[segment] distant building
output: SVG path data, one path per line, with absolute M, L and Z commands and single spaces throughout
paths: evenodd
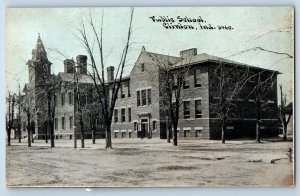
M 164 79 L 160 69 L 153 61 L 167 62 L 173 71 L 185 65 L 190 66 L 182 92 L 184 96 L 184 101 L 180 111 L 180 116 L 178 130 L 179 138 L 191 138 L 218 139 L 221 135 L 221 128 L 220 121 L 215 114 L 214 104 L 219 99 L 216 91 L 218 87 L 212 77 L 213 71 L 220 63 L 226 64 L 225 68 L 235 66 L 239 70 L 248 69 L 250 74 L 261 73 L 262 77 L 272 77 L 275 84 L 264 99 L 264 103 L 268 105 L 268 109 L 261 111 L 261 128 L 262 136 L 278 136 L 278 126 L 277 113 L 278 109 L 277 96 L 277 71 L 264 69 L 243 64 L 203 53 L 198 55 L 195 48 L 182 51 L 178 57 L 147 52 L 144 46 L 129 76 L 123 78 L 112 121 L 112 134 L 114 138 L 123 138 L 152 137 L 167 138 L 167 125 L 168 119 L 162 106 L 163 102 L 161 83 Z M 105 137 L 104 127 L 101 121 L 100 107 L 95 100 L 97 96 L 93 82 L 87 72 L 87 56 L 82 55 L 76 56 L 76 63 L 71 59 L 64 60 L 64 72 L 57 75 L 51 74 L 51 62 L 48 61 L 46 52 L 39 35 L 36 47 L 33 51 L 32 58 L 28 63 L 29 69 L 29 83 L 24 86 L 24 97 L 30 97 L 33 112 L 36 123 L 35 135 L 39 138 L 43 138 L 45 133 L 44 123 L 47 113 L 46 92 L 42 93 L 45 86 L 54 83 L 59 83 L 55 89 L 55 121 L 54 125 L 56 138 L 64 138 L 71 139 L 75 127 L 80 134 L 78 116 L 75 112 L 74 88 L 75 74 L 79 81 L 79 88 L 84 92 L 80 98 L 84 115 L 84 122 L 86 137 L 90 138 L 92 129 L 97 125 L 97 137 Z M 228 121 L 226 138 L 255 137 L 256 108 L 252 97 L 248 97 L 250 89 L 257 81 L 249 80 L 243 89 L 238 101 L 237 115 Z M 107 67 L 107 86 L 114 80 L 114 67 Z M 227 77 L 235 77 L 235 73 L 230 73 Z M 26 118 L 23 118 L 23 123 L 26 127 Z

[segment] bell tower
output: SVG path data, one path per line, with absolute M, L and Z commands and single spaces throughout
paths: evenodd
M 32 58 L 27 62 L 29 73 L 29 83 L 32 85 L 36 85 L 40 83 L 42 83 L 50 77 L 51 73 L 51 65 L 52 63 L 48 60 L 46 51 L 40 36 L 40 34 L 38 34 L 38 38 L 36 44 L 35 49 L 32 50 Z

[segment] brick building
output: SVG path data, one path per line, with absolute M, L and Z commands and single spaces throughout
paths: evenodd
M 240 71 L 248 70 L 250 75 L 260 73 L 261 77 L 271 77 L 274 85 L 270 85 L 269 91 L 262 101 L 269 107 L 261 112 L 261 124 L 262 136 L 278 136 L 277 106 L 277 71 L 269 70 L 251 66 L 203 53 L 198 55 L 196 48 L 181 51 L 178 57 L 147 52 L 143 47 L 137 60 L 129 76 L 123 78 L 117 101 L 115 107 L 112 122 L 112 138 L 123 138 L 152 137 L 167 138 L 167 126 L 168 118 L 165 114 L 163 106 L 162 85 L 164 78 L 159 65 L 166 65 L 175 72 L 183 66 L 190 66 L 182 91 L 183 103 L 180 109 L 180 115 L 178 128 L 179 138 L 191 138 L 218 139 L 221 135 L 221 128 L 220 121 L 215 113 L 216 109 L 214 105 L 218 99 L 217 93 L 218 87 L 213 73 L 217 66 L 224 65 L 224 69 L 228 69 L 228 78 L 235 78 Z M 51 75 L 51 63 L 47 60 L 47 55 L 41 40 L 39 36 L 36 47 L 33 51 L 33 56 L 29 63 L 36 63 L 35 67 L 41 66 L 46 72 L 47 81 L 59 83 L 55 95 L 55 132 L 56 138 L 71 138 L 75 127 L 79 134 L 78 115 L 75 111 L 74 86 L 75 76 L 78 80 L 79 89 L 83 89 L 83 93 L 80 99 L 83 104 L 83 112 L 86 137 L 91 137 L 91 130 L 96 127 L 97 137 L 105 137 L 104 129 L 98 104 L 93 100 L 97 99 L 92 79 L 87 74 L 87 57 L 83 55 L 78 55 L 75 62 L 70 59 L 64 60 L 64 72 L 57 75 Z M 248 95 L 256 84 L 256 79 L 250 79 L 242 90 L 235 106 L 237 115 L 230 118 L 227 128 L 227 138 L 255 137 L 256 110 L 254 98 Z M 45 100 L 45 95 L 29 94 L 29 89 L 34 92 L 40 92 L 40 88 L 44 88 L 41 73 L 37 70 L 29 67 L 29 74 L 31 79 L 24 89 L 24 93 L 33 98 L 35 111 L 45 111 L 45 104 L 37 100 Z M 41 139 L 44 134 L 43 121 L 45 112 L 34 112 L 36 124 L 36 133 Z M 114 67 L 107 67 L 107 86 L 114 80 Z M 229 71 L 231 67 L 235 67 L 236 72 Z

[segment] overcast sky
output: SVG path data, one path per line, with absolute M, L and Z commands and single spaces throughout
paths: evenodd
M 282 73 L 278 78 L 278 84 L 283 83 L 284 91 L 291 99 L 292 95 L 294 60 L 284 55 L 280 55 L 254 50 L 240 54 L 239 53 L 254 47 L 260 47 L 270 50 L 294 55 L 293 36 L 293 10 L 289 7 L 272 7 L 268 8 L 258 7 L 219 7 L 165 8 L 135 8 L 133 23 L 133 35 L 132 39 L 134 43 L 131 47 L 126 68 L 126 75 L 128 75 L 141 50 L 144 45 L 147 51 L 178 56 L 180 51 L 190 48 L 198 48 L 198 54 L 205 53 L 260 67 L 277 70 Z M 85 22 L 91 12 L 97 26 L 100 26 L 102 8 L 64 8 L 54 9 L 49 8 L 21 9 L 11 8 L 7 10 L 6 47 L 6 64 L 7 88 L 16 91 L 19 80 L 22 89 L 24 82 L 28 82 L 28 71 L 26 63 L 31 57 L 31 52 L 35 47 L 37 37 L 39 33 L 47 51 L 49 60 L 53 63 L 51 72 L 56 73 L 63 71 L 63 62 L 65 58 L 55 50 L 62 52 L 67 58 L 74 58 L 80 54 L 86 54 L 76 37 L 81 16 Z M 125 41 L 129 18 L 130 8 L 104 8 L 104 47 L 107 66 L 118 64 Z M 189 30 L 183 29 L 167 29 L 159 22 L 153 22 L 151 17 L 167 16 L 175 20 L 174 24 L 178 23 L 177 17 L 202 18 L 204 22 L 200 24 L 215 27 L 219 25 L 231 26 L 233 30 L 200 30 L 198 23 L 185 23 L 192 24 L 196 29 Z M 88 31 L 89 36 L 93 34 Z

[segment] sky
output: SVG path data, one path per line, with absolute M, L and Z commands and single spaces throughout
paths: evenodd
M 277 54 L 256 50 L 248 50 L 257 47 L 261 47 L 265 49 L 294 56 L 293 21 L 293 7 L 161 7 L 146 8 L 138 7 L 134 10 L 132 42 L 128 56 L 125 75 L 129 75 L 143 45 L 147 51 L 178 56 L 180 51 L 191 48 L 197 48 L 198 54 L 205 53 L 256 66 L 276 70 L 282 73 L 278 77 L 278 84 L 282 84 L 284 92 L 291 101 L 293 96 L 294 66 L 294 59 L 281 54 Z M 39 33 L 48 54 L 48 59 L 53 63 L 52 72 L 56 74 L 63 71 L 63 59 L 68 58 L 75 58 L 80 54 L 87 54 L 77 38 L 81 18 L 88 27 L 88 19 L 91 14 L 98 30 L 101 23 L 102 12 L 104 13 L 103 26 L 104 53 L 106 66 L 117 65 L 120 59 L 121 53 L 125 43 L 129 21 L 130 8 L 108 8 L 7 8 L 6 13 L 6 89 L 17 92 L 19 82 L 22 88 L 28 80 L 28 71 L 26 63 L 31 57 L 31 52 L 35 47 L 36 41 Z M 179 24 L 177 17 L 200 18 L 204 21 L 200 24 L 217 28 L 213 30 L 202 30 L 198 23 L 189 23 L 179 22 L 183 25 L 193 25 L 194 29 L 166 29 L 161 22 L 153 22 L 152 15 L 156 18 L 163 17 L 174 20 L 173 24 Z M 230 26 L 232 30 L 218 30 L 218 26 Z M 93 37 L 90 28 L 87 32 L 92 43 Z

